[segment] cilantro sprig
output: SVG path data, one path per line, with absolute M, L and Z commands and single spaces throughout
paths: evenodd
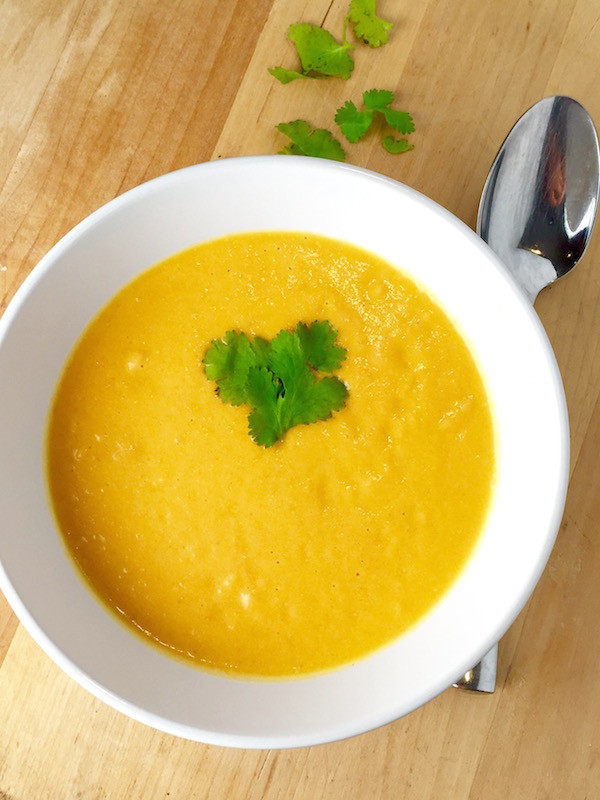
M 336 344 L 338 334 L 328 321 L 315 321 L 309 325 L 299 322 L 293 331 L 283 330 L 270 342 L 257 336 L 252 341 L 244 332 L 228 331 L 222 339 L 213 340 L 207 350 L 203 360 L 207 377 L 216 382 L 217 392 L 224 402 L 234 405 L 248 404 L 251 408 L 248 418 L 249 434 L 257 444 L 268 448 L 284 436 L 291 427 L 327 419 L 345 406 L 348 390 L 345 384 L 335 376 L 318 377 L 319 372 L 331 373 L 340 367 L 346 356 L 346 349 Z
M 373 89 L 363 93 L 363 109 L 359 110 L 353 102 L 348 100 L 336 111 L 335 120 L 349 142 L 355 143 L 367 133 L 377 113 L 381 115 L 389 126 L 400 133 L 406 135 L 412 133 L 415 129 L 412 117 L 408 112 L 396 110 L 390 107 L 394 99 L 393 91 Z M 407 139 L 396 140 L 393 136 L 386 136 L 381 143 L 391 153 L 405 152 L 414 148 L 409 144 Z
M 390 107 L 394 99 L 393 91 L 373 89 L 363 93 L 363 109 L 359 110 L 353 102 L 348 100 L 336 112 L 335 121 L 348 141 L 355 143 L 365 136 L 371 126 L 376 115 L 382 116 L 389 127 L 405 136 L 416 130 L 412 117 L 408 112 L 396 110 Z M 291 122 L 281 123 L 276 126 L 277 130 L 289 137 L 292 142 L 279 150 L 280 154 L 295 155 L 307 155 L 344 161 L 346 157 L 345 151 L 339 141 L 332 136 L 331 132 L 325 129 L 312 129 L 307 121 L 299 119 Z M 386 135 L 382 140 L 383 147 L 391 154 L 403 153 L 414 149 L 414 145 L 405 138 L 396 139 L 393 135 Z

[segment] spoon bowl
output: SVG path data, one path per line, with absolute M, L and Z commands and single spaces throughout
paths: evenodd
M 591 117 L 579 102 L 567 96 L 552 96 L 539 101 L 525 113 L 511 130 L 494 160 L 482 192 L 477 221 L 477 232 L 499 256 L 532 302 L 542 288 L 568 273 L 579 261 L 587 248 L 597 211 L 600 186 L 600 153 L 597 134 Z

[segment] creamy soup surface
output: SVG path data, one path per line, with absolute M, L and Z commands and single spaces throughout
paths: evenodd
M 485 388 L 467 345 L 443 311 L 407 277 L 372 254 L 346 244 L 310 234 L 270 232 L 235 235 L 197 246 L 154 266 L 118 293 L 89 325 L 66 363 L 48 419 L 47 458 L 49 492 L 57 523 L 70 554 L 99 598 L 150 640 L 201 666 L 244 676 L 294 676 L 327 669 L 359 659 L 403 633 L 426 614 L 454 582 L 477 542 L 490 503 L 495 467 L 493 420 Z M 336 374 L 350 390 L 346 406 L 326 421 L 294 427 L 270 449 L 259 446 L 248 436 L 248 407 L 225 405 L 200 363 L 211 341 L 232 329 L 271 339 L 281 330 L 316 320 L 330 320 L 348 356 Z

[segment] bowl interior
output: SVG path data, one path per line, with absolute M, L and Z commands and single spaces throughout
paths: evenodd
M 204 742 L 252 747 L 273 747 L 313 744 L 359 733 L 407 713 L 442 690 L 477 660 L 511 624 L 539 578 L 554 542 L 564 503 L 568 470 L 568 426 L 562 385 L 551 349 L 537 317 L 494 255 L 472 231 L 427 198 L 397 183 L 361 169 L 305 158 L 268 156 L 228 160 L 191 167 L 144 184 L 98 210 L 58 243 L 26 280 L 0 322 L 0 497 L 5 523 L 0 532 L 0 586 L 31 635 L 65 671 L 99 697 L 128 714 L 162 730 Z M 360 662 L 328 674 L 292 681 L 246 681 L 214 676 L 165 657 L 127 632 L 89 593 L 67 559 L 47 507 L 42 458 L 44 424 L 49 401 L 66 356 L 91 317 L 133 276 L 170 254 L 204 240 L 242 230 L 306 230 L 351 242 L 374 252 L 407 272 L 443 306 L 469 343 L 486 380 L 496 420 L 499 474 L 492 507 L 480 544 L 453 588 L 422 622 L 392 644 Z

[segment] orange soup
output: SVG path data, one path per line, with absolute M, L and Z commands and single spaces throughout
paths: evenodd
M 475 548 L 490 502 L 495 466 L 493 420 L 484 384 L 469 348 L 442 309 L 403 274 L 374 255 L 350 245 L 310 234 L 268 232 L 241 234 L 202 244 L 154 266 L 118 293 L 86 329 L 66 364 L 50 411 L 47 434 L 47 465 L 49 492 L 57 523 L 71 556 L 99 598 L 134 629 L 171 652 L 210 669 L 247 676 L 293 676 L 324 670 L 357 660 L 399 636 L 423 617 L 451 586 Z M 210 343 L 232 329 L 271 340 L 280 330 L 328 319 L 348 354 L 336 374 L 349 390 L 346 405 L 326 420 L 294 427 L 270 448 L 257 445 L 248 434 L 248 408 L 224 404 L 201 364 Z

